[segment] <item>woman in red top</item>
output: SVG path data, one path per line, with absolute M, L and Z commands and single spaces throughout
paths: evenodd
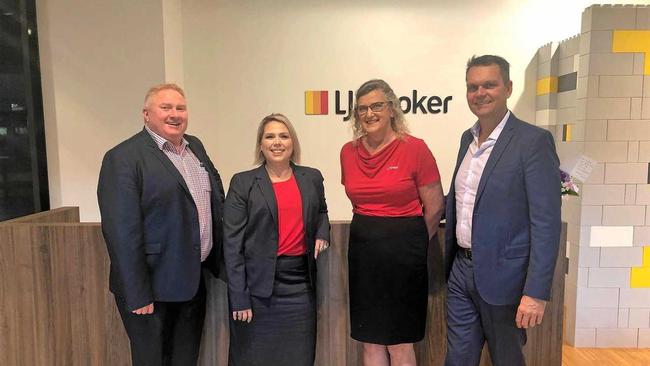
M 224 211 L 224 253 L 228 282 L 229 299 L 232 316 L 230 331 L 229 365 L 279 365 L 304 366 L 313 365 L 315 356 L 316 324 L 316 309 L 315 292 L 317 255 L 328 247 L 330 229 L 325 200 L 322 175 L 318 170 L 297 165 L 300 155 L 299 143 L 295 131 L 287 118 L 280 114 L 273 114 L 264 118 L 259 125 L 255 153 L 259 168 L 236 174 L 231 180 Z
M 413 343 L 424 338 L 427 304 L 427 249 L 430 238 L 435 235 L 444 204 L 440 178 L 435 159 L 423 140 L 409 135 L 397 96 L 384 80 L 369 80 L 356 91 L 356 105 L 354 111 L 354 140 L 343 146 L 341 153 L 342 183 L 352 203 L 354 215 L 351 223 L 348 255 L 351 331 L 351 337 L 363 343 L 364 365 L 416 365 Z

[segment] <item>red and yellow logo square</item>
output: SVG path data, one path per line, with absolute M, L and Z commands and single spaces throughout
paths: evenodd
M 305 115 L 328 115 L 328 90 L 320 91 L 315 91 L 311 90 L 309 91 L 305 91 Z

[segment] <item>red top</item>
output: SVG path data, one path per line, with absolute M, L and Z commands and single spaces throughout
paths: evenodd
M 440 181 L 440 175 L 434 157 L 423 140 L 406 134 L 403 139 L 397 138 L 374 155 L 370 155 L 359 138 L 356 144 L 349 142 L 343 146 L 340 156 L 341 160 L 342 179 L 346 192 L 352 203 L 354 213 L 369 216 L 406 217 L 423 215 L 422 204 L 420 200 L 417 188 L 432 183 Z
M 306 253 L 305 236 L 304 226 L 302 212 L 302 202 L 300 192 L 293 174 L 291 178 L 283 182 L 277 182 L 272 184 L 277 202 L 278 214 L 278 224 L 279 238 L 277 255 L 299 256 Z

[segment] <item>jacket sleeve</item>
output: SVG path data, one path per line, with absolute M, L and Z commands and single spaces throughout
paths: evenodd
M 112 151 L 106 154 L 102 163 L 97 192 L 102 224 L 102 231 L 106 242 L 112 270 L 117 277 L 119 289 L 117 295 L 124 297 L 128 309 L 134 310 L 154 302 L 150 276 L 148 270 L 145 257 L 143 226 L 143 215 L 140 204 L 141 186 L 141 180 L 134 159 L 124 154 L 119 154 Z
M 551 291 L 553 275 L 559 248 L 559 242 L 561 227 L 561 186 L 559 172 L 559 160 L 556 153 L 553 139 L 550 133 L 545 132 L 538 135 L 527 150 L 527 156 L 524 162 L 524 175 L 526 192 L 529 206 L 531 251 L 527 275 L 523 293 L 534 298 L 545 300 L 549 300 Z
M 242 181 L 241 175 L 235 175 L 231 180 L 224 207 L 224 256 L 228 281 L 228 289 L 230 302 L 232 311 L 251 309 L 250 294 L 246 279 L 246 266 L 244 252 L 244 245 L 246 230 L 248 219 L 248 189 Z
M 324 191 L 324 187 L 323 183 L 324 179 L 321 174 L 317 169 L 316 171 L 315 184 L 319 201 L 319 214 L 317 224 L 317 228 L 315 238 L 318 239 L 323 239 L 330 242 L 330 225 L 327 206 Z

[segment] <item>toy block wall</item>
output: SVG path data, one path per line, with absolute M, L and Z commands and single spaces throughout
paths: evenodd
M 597 162 L 587 181 L 581 183 L 580 197 L 564 197 L 562 215 L 568 225 L 567 242 L 569 262 L 565 293 L 567 342 L 578 347 L 650 347 L 650 26 L 650 6 L 614 5 L 594 5 L 583 11 L 581 34 L 561 42 L 542 46 L 536 55 L 538 62 L 536 112 L 536 123 L 554 132 L 558 153 L 564 166 L 583 154 Z

